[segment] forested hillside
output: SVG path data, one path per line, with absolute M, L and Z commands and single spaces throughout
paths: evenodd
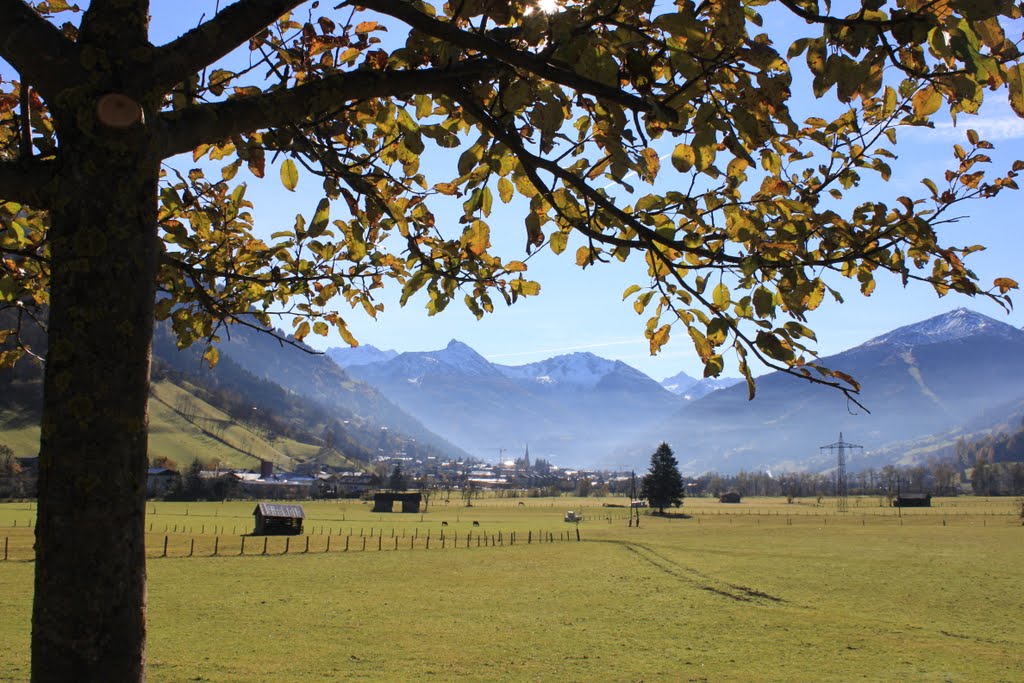
M 975 493 L 979 495 L 1024 495 L 1024 420 L 1021 420 L 1014 431 L 998 432 L 972 440 L 961 439 L 956 443 L 955 452 L 958 463 L 965 469 L 970 468 L 972 484 Z

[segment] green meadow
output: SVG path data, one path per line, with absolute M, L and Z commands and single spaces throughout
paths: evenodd
M 359 501 L 306 502 L 305 535 L 289 539 L 250 537 L 253 503 L 151 503 L 148 510 L 149 600 L 148 678 L 152 681 L 843 681 L 1024 681 L 1024 590 L 1024 535 L 1018 499 L 940 498 L 931 509 L 893 510 L 875 498 L 851 499 L 847 512 L 837 511 L 833 500 L 746 499 L 737 506 L 690 498 L 676 517 L 641 516 L 640 527 L 628 527 L 628 509 L 601 505 L 618 499 L 484 499 L 467 508 L 453 498 L 447 505 L 436 497 L 423 515 L 378 514 Z M 8 559 L 0 562 L 0 681 L 28 680 L 33 504 L 0 504 L 0 536 Z M 561 520 L 568 509 L 584 511 L 578 528 Z

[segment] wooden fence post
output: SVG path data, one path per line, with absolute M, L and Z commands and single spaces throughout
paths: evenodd
M 9 538 L 5 536 L 4 551 L 4 561 L 8 561 L 8 552 Z
M 366 547 L 366 537 L 362 537 L 362 551 L 365 551 Z
M 168 538 L 169 537 L 165 535 L 165 539 L 164 540 L 162 557 L 166 558 L 167 556 Z
M 528 544 L 531 544 L 532 542 L 532 530 L 528 531 Z
M 349 540 L 350 536 L 346 535 L 345 542 L 345 552 L 349 552 Z
M 194 554 L 194 537 L 190 539 L 190 550 L 188 556 L 188 557 L 192 557 Z
M 288 554 L 290 546 L 290 536 L 286 536 L 286 543 L 284 551 L 283 555 L 284 554 Z
M 268 537 L 264 536 L 264 542 L 263 546 L 262 555 L 266 555 L 267 553 Z
M 309 536 L 306 536 L 304 553 L 308 553 L 309 551 L 309 546 L 310 540 Z
M 219 549 L 219 536 L 215 536 L 215 545 L 214 549 L 213 554 L 214 557 L 218 555 Z

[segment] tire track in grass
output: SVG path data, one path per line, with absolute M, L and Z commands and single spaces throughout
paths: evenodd
M 721 580 L 689 567 L 683 565 L 663 555 L 647 545 L 633 542 L 621 541 L 591 541 L 611 543 L 621 546 L 640 560 L 661 572 L 696 588 L 710 592 L 735 601 L 755 603 L 765 605 L 781 604 L 787 602 L 782 598 L 750 587 Z

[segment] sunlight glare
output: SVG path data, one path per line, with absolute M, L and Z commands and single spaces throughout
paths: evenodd
M 561 3 L 557 0 L 538 0 L 537 6 L 540 11 L 546 14 L 550 14 L 556 12 L 561 9 Z

